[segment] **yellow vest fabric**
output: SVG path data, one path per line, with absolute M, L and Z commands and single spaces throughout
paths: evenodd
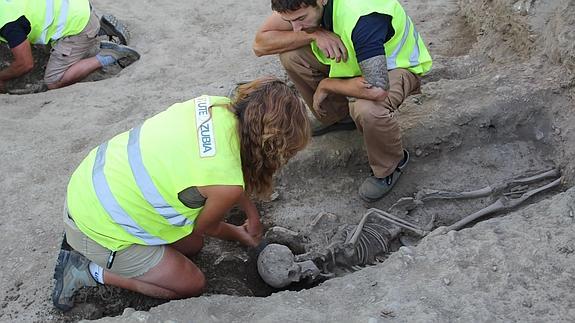
M 337 62 L 326 57 L 318 47 L 315 41 L 311 43 L 312 50 L 319 61 L 326 65 L 330 65 L 330 77 L 353 77 L 362 75 L 355 51 L 351 36 L 354 29 L 360 17 L 376 12 L 392 16 L 392 25 L 395 31 L 394 36 L 384 44 L 387 61 L 388 69 L 405 68 L 418 75 L 423 75 L 431 69 L 432 59 L 413 23 L 397 0 L 333 0 L 333 30 L 341 39 L 348 51 L 348 62 Z
M 64 37 L 78 34 L 84 29 L 88 22 L 90 17 L 90 5 L 88 0 L 0 0 L 0 28 L 24 15 L 31 22 L 31 31 L 27 37 L 30 42 L 34 44 L 46 44 Z M 0 42 L 6 42 L 6 40 L 0 37 Z
M 89 237 L 110 250 L 121 250 L 133 244 L 150 245 L 159 245 L 172 243 L 188 235 L 193 231 L 194 223 L 202 208 L 192 209 L 185 206 L 178 198 L 178 193 L 189 187 L 215 185 L 235 185 L 244 186 L 236 116 L 227 109 L 229 98 L 202 96 L 189 101 L 175 104 L 166 110 L 145 121 L 142 125 L 115 137 L 91 151 L 72 175 L 68 188 L 67 198 L 68 210 L 79 229 Z

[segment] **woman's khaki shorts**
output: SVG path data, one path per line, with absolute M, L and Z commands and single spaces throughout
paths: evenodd
M 133 245 L 116 253 L 111 269 L 106 268 L 111 251 L 103 247 L 91 239 L 82 232 L 68 215 L 67 208 L 64 208 L 64 227 L 68 244 L 75 250 L 81 253 L 87 258 L 107 270 L 124 277 L 131 278 L 139 276 L 147 272 L 158 264 L 163 257 L 165 246 L 157 246 Z

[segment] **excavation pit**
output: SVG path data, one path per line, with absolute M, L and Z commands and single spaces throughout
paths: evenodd
M 274 200 L 258 204 L 264 225 L 268 229 L 277 225 L 298 233 L 305 252 L 324 249 L 342 226 L 356 225 L 369 207 L 387 210 L 400 198 L 412 196 L 422 189 L 436 189 L 454 191 L 476 190 L 508 178 L 516 177 L 556 167 L 554 158 L 556 152 L 553 146 L 553 122 L 549 113 L 539 107 L 542 101 L 554 99 L 544 96 L 537 100 L 496 104 L 453 118 L 453 111 L 445 109 L 436 116 L 457 124 L 448 132 L 432 129 L 404 127 L 405 146 L 412 154 L 411 161 L 394 190 L 382 200 L 371 204 L 365 204 L 357 197 L 357 188 L 370 172 L 359 132 L 333 133 L 314 139 L 310 146 L 287 165 L 278 176 Z M 237 243 L 208 239 L 204 248 L 193 260 L 203 271 L 207 279 L 206 296 L 220 294 L 238 296 L 267 297 L 278 291 L 263 282 L 257 272 L 256 257 Z M 65 316 L 68 321 L 119 315 L 127 308 L 144 311 L 165 302 L 107 286 L 83 291 L 78 297 L 78 307 Z M 496 196 L 475 199 L 433 202 L 402 217 L 417 225 L 425 227 L 434 218 L 433 228 L 450 224 L 492 203 Z M 227 221 L 234 224 L 242 224 L 245 216 L 235 209 L 227 216 Z M 288 286 L 285 290 L 298 290 L 311 288 L 322 283 L 324 279 L 311 284 L 304 282 Z M 558 193 L 556 189 L 533 197 L 519 208 Z M 362 268 L 335 268 L 333 277 L 341 277 Z M 419 108 L 410 103 L 406 107 L 406 117 L 400 120 L 404 126 L 411 124 L 409 109 Z M 402 245 L 395 239 L 390 251 L 395 252 Z M 417 245 L 418 239 L 403 239 Z M 384 262 L 386 258 L 384 254 L 377 262 Z M 505 214 L 496 214 L 488 217 L 501 216 Z
M 22 95 L 36 93 L 46 90 L 43 86 L 44 72 L 50 56 L 50 49 L 48 46 L 36 45 L 32 45 L 32 54 L 34 62 L 34 67 L 32 71 L 22 76 L 12 80 L 6 81 L 5 85 L 7 93 L 18 95 Z M 80 82 L 90 82 L 103 80 L 117 75 L 121 70 L 120 66 L 113 65 L 103 69 L 97 70 Z M 6 44 L 0 44 L 0 70 L 8 67 L 11 62 L 12 62 L 13 56 L 9 48 Z

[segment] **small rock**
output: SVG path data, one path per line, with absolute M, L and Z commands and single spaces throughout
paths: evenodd
M 133 313 L 132 313 L 131 317 L 137 321 L 141 322 L 145 322 L 149 320 L 150 319 L 150 315 L 148 312 L 138 311 Z
M 498 269 L 499 268 L 495 265 L 492 266 L 492 271 L 496 272 Z
M 400 250 L 401 254 L 406 255 L 412 255 L 413 253 L 412 249 L 408 247 L 404 246 L 403 246 L 399 248 L 399 252 Z
M 446 278 L 443 278 L 443 283 L 447 286 L 449 286 L 451 283 L 450 279 Z
M 275 191 L 271 194 L 270 199 L 270 201 L 274 201 L 278 199 L 279 197 L 279 193 L 276 191 Z
M 420 149 L 418 147 L 415 151 L 415 156 L 420 157 L 423 153 L 424 152 Z
M 126 307 L 128 308 L 125 308 L 122 315 L 125 316 L 126 316 L 130 315 L 135 312 L 135 309 L 130 307 Z
M 456 242 L 457 232 L 458 231 L 452 230 L 448 232 L 447 235 L 450 243 L 454 243 Z

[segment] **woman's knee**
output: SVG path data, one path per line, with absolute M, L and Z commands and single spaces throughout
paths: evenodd
M 186 285 L 181 291 L 177 291 L 181 298 L 186 298 L 193 297 L 201 295 L 204 291 L 206 286 L 206 279 L 204 274 L 198 269 L 196 273 L 195 273 L 188 279 L 186 279 Z

